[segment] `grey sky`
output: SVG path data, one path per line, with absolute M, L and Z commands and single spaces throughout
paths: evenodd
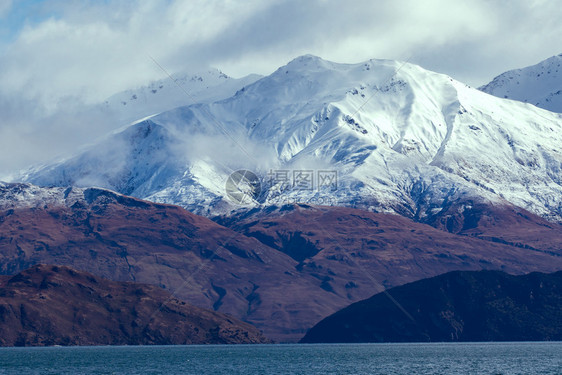
M 170 71 L 196 71 L 208 66 L 216 67 L 234 77 L 254 73 L 267 74 L 299 55 L 310 53 L 336 62 L 359 62 L 372 58 L 407 59 L 428 69 L 445 73 L 474 86 L 484 84 L 503 71 L 536 63 L 562 51 L 562 1 L 474 1 L 429 0 L 425 1 L 389 0 L 369 1 L 295 0 L 273 1 L 215 1 L 209 0 L 169 1 L 32 1 L 16 2 L 0 0 L 0 84 L 0 179 L 9 171 L 74 151 L 76 147 L 122 124 L 103 124 L 103 119 L 83 111 L 85 105 L 98 102 L 116 92 L 141 85 L 162 77 L 162 73 L 147 56 L 152 56 Z

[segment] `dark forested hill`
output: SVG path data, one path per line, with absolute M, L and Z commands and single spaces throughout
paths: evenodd
M 353 304 L 321 321 L 307 333 L 301 342 L 382 342 L 459 341 L 537 341 L 562 339 L 562 271 L 550 274 L 536 273 L 519 276 L 514 276 L 498 271 L 464 271 L 450 273 L 400 286 Z

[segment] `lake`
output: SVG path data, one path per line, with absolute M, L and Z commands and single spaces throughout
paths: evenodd
M 82 347 L 10 348 L 0 348 L 0 374 L 212 374 L 322 374 L 534 374 L 562 374 L 562 342 L 547 343 L 449 343 L 417 344 L 300 344 L 275 345 L 201 346 Z

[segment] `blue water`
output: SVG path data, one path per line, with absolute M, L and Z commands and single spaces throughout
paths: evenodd
M 39 348 L 0 348 L 0 374 L 211 374 L 323 374 L 517 374 L 562 374 L 562 342 L 554 343 L 497 343 L 401 344 L 261 345 L 221 346 L 156 346 L 134 347 L 61 347 Z

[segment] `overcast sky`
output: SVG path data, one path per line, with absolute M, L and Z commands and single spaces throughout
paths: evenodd
M 241 1 L 187 0 L 138 1 L 0 0 L 0 180 L 9 172 L 74 151 L 76 147 L 97 137 L 120 124 L 104 124 L 103 119 L 84 112 L 85 106 L 101 101 L 116 92 L 146 84 L 163 76 L 162 72 L 148 56 L 153 57 L 170 72 L 185 71 L 195 72 L 209 66 L 215 67 L 236 78 L 251 73 L 268 74 L 297 56 L 309 53 L 337 62 L 359 62 L 373 58 L 408 60 L 428 69 L 448 74 L 473 86 L 480 86 L 506 70 L 530 65 L 562 52 L 562 7 L 560 1 L 524 0 L 479 0 L 463 1 L 441 0 L 397 0 L 333 1 L 329 0 Z

